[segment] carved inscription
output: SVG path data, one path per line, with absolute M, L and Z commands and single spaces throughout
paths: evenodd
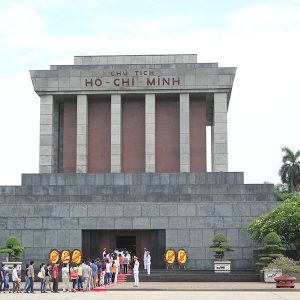
M 110 72 L 110 76 L 100 76 L 92 78 L 84 78 L 84 87 L 103 87 L 107 85 L 109 86 L 122 87 L 131 87 L 138 86 L 143 87 L 143 86 L 147 87 L 151 86 L 156 87 L 163 86 L 167 87 L 168 86 L 180 86 L 180 77 L 166 76 L 162 76 L 155 74 L 155 71 L 151 70 L 114 70 Z

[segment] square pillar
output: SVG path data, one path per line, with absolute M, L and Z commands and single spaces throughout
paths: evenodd
M 145 172 L 155 172 L 155 94 L 145 94 Z
M 189 106 L 190 108 L 189 99 L 189 94 L 180 94 L 180 172 L 190 172 L 190 121 Z
M 228 160 L 227 137 L 227 93 L 214 93 L 214 105 L 213 120 L 213 124 L 211 130 L 211 134 L 212 136 L 211 141 L 212 143 L 211 150 L 212 172 L 228 172 Z
M 87 95 L 77 95 L 77 122 L 76 145 L 76 173 L 87 173 L 88 165 L 88 102 Z
M 40 137 L 39 160 L 39 173 L 55 173 L 55 153 L 54 149 L 55 149 L 54 145 L 55 141 L 54 132 L 54 99 L 53 95 L 44 95 L 40 97 Z
M 111 97 L 111 172 L 114 173 L 120 173 L 121 171 L 121 95 L 119 94 L 112 94 Z

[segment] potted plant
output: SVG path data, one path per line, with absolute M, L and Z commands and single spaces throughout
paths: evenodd
M 18 272 L 21 272 L 21 268 L 22 262 L 15 261 L 20 259 L 21 252 L 22 254 L 24 250 L 24 248 L 16 237 L 12 236 L 7 238 L 5 245 L 0 247 L 0 253 L 4 253 L 8 254 L 7 261 L 3 263 L 7 269 L 12 270 L 14 264 L 17 264 L 17 268 Z
M 274 278 L 276 282 L 276 288 L 294 288 L 295 286 L 294 282 L 296 281 L 296 277 L 291 275 L 295 273 L 299 273 L 300 271 L 300 266 L 294 260 L 284 256 L 282 256 L 273 260 L 267 267 L 270 269 L 279 269 L 282 271 L 282 275 Z
M 230 252 L 234 251 L 233 246 L 227 243 L 227 239 L 224 234 L 218 233 L 214 236 L 213 240 L 213 244 L 209 246 L 214 253 L 214 257 L 219 261 L 214 261 L 214 271 L 217 273 L 229 273 L 231 269 L 231 261 L 226 260 L 228 261 L 223 260 L 224 258 L 225 252 Z
M 274 232 L 270 232 L 264 237 L 265 246 L 257 249 L 261 252 L 259 255 L 259 261 L 255 264 L 262 267 L 262 272 L 264 272 L 264 281 L 267 282 L 275 282 L 274 278 L 281 275 L 281 270 L 275 269 L 270 269 L 266 267 L 275 259 L 284 255 L 282 253 L 287 249 L 282 246 L 282 244 L 281 239 L 278 234 Z

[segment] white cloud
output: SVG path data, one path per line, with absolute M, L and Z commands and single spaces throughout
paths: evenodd
M 229 14 L 226 18 L 228 22 L 230 27 L 235 29 L 238 31 L 244 31 L 257 32 L 272 30 L 277 29 L 281 30 L 288 29 L 292 29 L 292 28 L 300 25 L 300 21 L 299 17 L 300 11 L 300 3 L 288 1 L 285 1 L 285 4 L 276 4 L 276 2 L 273 4 L 263 4 L 248 6 L 242 9 Z

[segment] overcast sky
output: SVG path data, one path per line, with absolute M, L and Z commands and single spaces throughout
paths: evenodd
M 166 0 L 138 1 L 110 0 L 19 0 L 0 0 L 0 167 L 0 185 L 15 185 L 20 183 L 22 173 L 38 173 L 39 125 L 39 97 L 34 93 L 28 69 L 48 69 L 50 64 L 73 64 L 73 55 L 144 54 L 197 53 L 199 62 L 218 62 L 220 66 L 229 67 L 236 66 L 237 70 L 230 103 L 228 119 L 229 171 L 244 171 L 246 183 L 279 182 L 278 171 L 281 164 L 281 147 L 287 146 L 295 150 L 300 148 L 300 16 L 300 0 L 267 1 L 219 0 L 192 0 L 188 1 Z

